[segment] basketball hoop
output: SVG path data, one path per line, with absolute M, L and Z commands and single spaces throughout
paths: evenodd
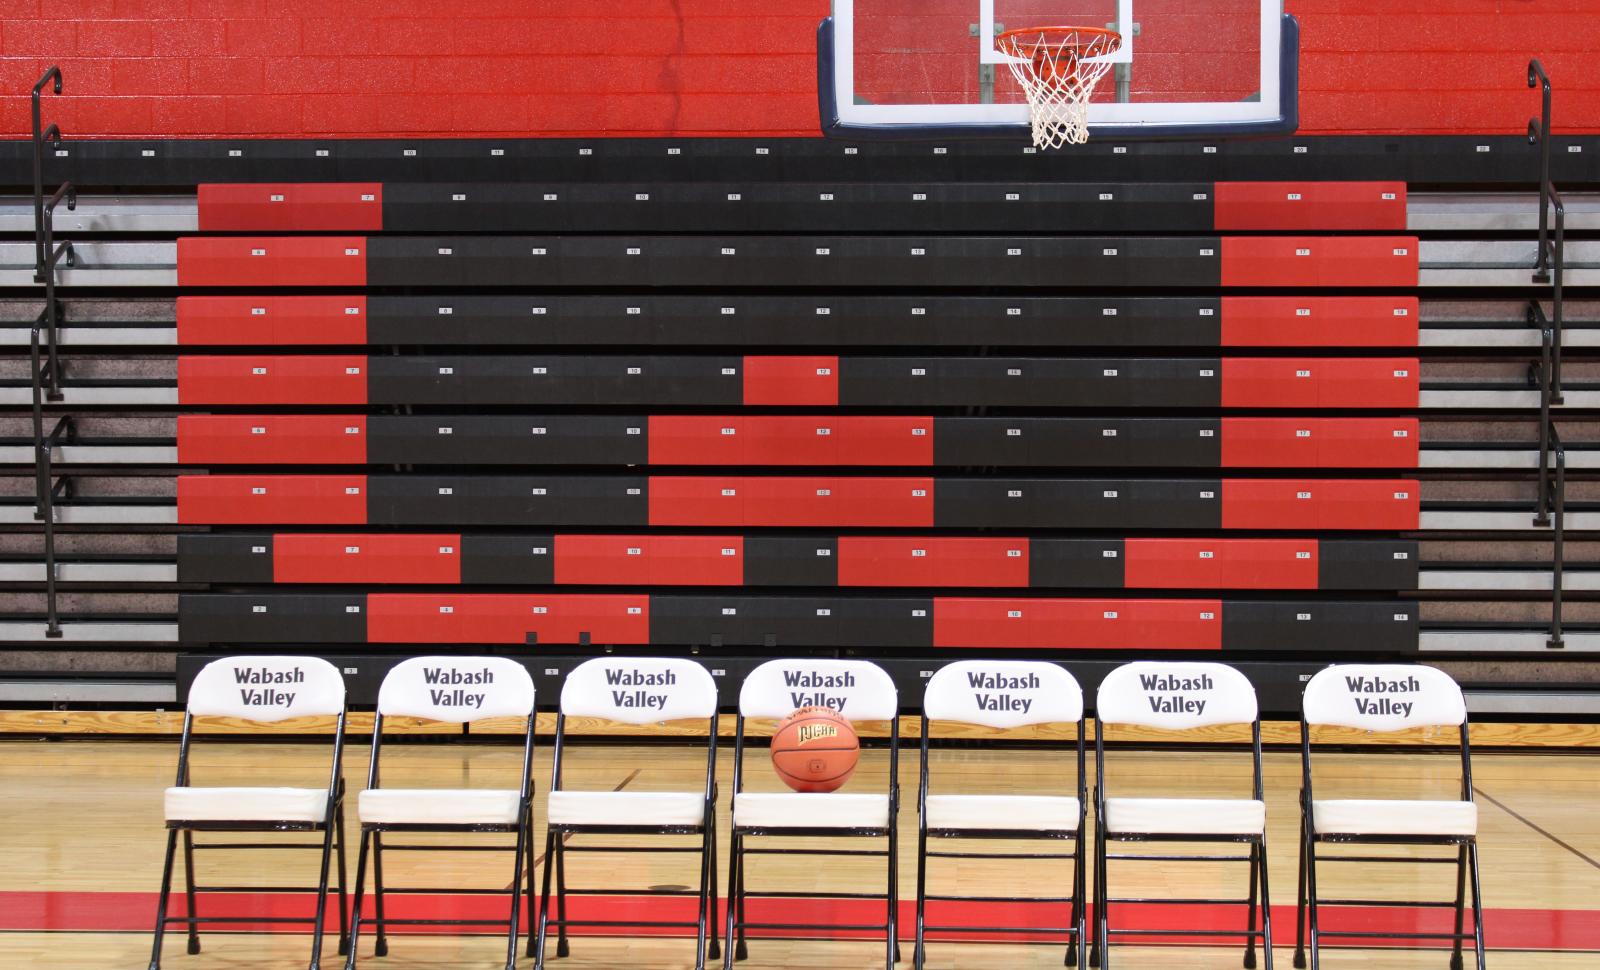
M 1007 30 L 995 36 L 996 49 L 1008 57 L 1007 64 L 1027 97 L 1034 146 L 1051 149 L 1067 144 L 1083 144 L 1088 138 L 1087 113 L 1090 94 L 1112 64 L 1110 58 L 1122 45 L 1121 35 L 1113 30 L 1092 27 L 1046 26 Z

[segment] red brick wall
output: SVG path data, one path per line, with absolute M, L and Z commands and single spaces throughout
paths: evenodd
M 67 75 L 67 93 L 47 113 L 71 136 L 208 137 L 574 135 L 808 135 L 816 133 L 814 31 L 828 0 L 635 0 L 601 6 L 557 0 L 0 0 L 0 117 L 9 136 L 28 130 L 27 92 L 47 64 L 58 61 Z M 1521 85 L 1527 56 L 1540 55 L 1556 81 L 1558 130 L 1600 132 L 1600 19 L 1595 0 L 1288 0 L 1303 28 L 1301 120 L 1304 132 L 1504 132 L 1520 130 L 1538 99 Z

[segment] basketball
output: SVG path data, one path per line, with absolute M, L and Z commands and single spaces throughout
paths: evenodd
M 771 744 L 771 758 L 775 772 L 792 789 L 799 792 L 822 793 L 835 791 L 847 782 L 856 768 L 859 756 L 859 739 L 849 719 L 827 707 L 808 706 L 797 709 L 780 722 Z

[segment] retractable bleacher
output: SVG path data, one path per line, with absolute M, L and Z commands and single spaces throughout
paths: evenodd
M 0 636 L 18 656 L 145 654 L 160 677 L 174 653 L 289 644 L 398 657 L 425 645 L 485 645 L 568 657 L 611 645 L 744 658 L 810 649 L 898 659 L 999 650 L 1104 661 L 1182 650 L 1309 669 L 1331 657 L 1440 659 L 1470 674 L 1484 658 L 1547 652 L 1551 526 L 1535 523 L 1541 392 L 1526 376 L 1541 347 L 1530 321 L 1533 197 L 1496 192 L 1414 193 L 1399 168 L 1351 166 L 1365 181 L 1296 178 L 1298 157 L 1234 147 L 1215 179 L 1179 182 L 1169 146 L 1133 146 L 1119 179 L 1104 161 L 1053 168 L 994 148 L 688 141 L 666 162 L 647 144 L 545 146 L 549 163 L 511 180 L 495 161 L 374 159 L 346 160 L 336 181 L 321 164 L 242 167 L 218 182 L 218 159 L 170 161 L 149 196 L 86 196 L 57 226 L 79 231 L 76 265 L 60 270 L 67 366 L 59 412 L 74 415 L 74 433 L 52 453 L 73 489 L 56 502 L 66 653 L 32 619 L 0 622 Z M 44 569 L 33 544 L 26 342 L 38 298 L 13 291 L 0 306 L 0 338 L 10 349 L 0 391 L 9 557 L 0 570 L 17 603 L 32 603 Z M 1593 530 L 1592 377 L 1600 306 L 1585 299 L 1599 253 L 1582 239 L 1567 243 L 1566 531 Z M 1591 544 L 1568 540 L 1566 657 L 1600 647 L 1582 591 L 1600 588 Z M 0 243 L 0 287 L 29 271 L 19 243 Z M 1600 226 L 1600 207 L 1576 197 L 1569 226 Z M 117 184 L 101 152 L 79 185 Z

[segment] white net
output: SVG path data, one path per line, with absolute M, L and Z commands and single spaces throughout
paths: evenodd
M 1121 47 L 1120 33 L 1094 28 L 1064 27 L 1040 27 L 1005 32 L 996 38 L 998 51 L 1011 57 L 1007 63 L 1029 102 L 1033 143 L 1040 148 L 1057 148 L 1067 144 L 1083 144 L 1088 138 L 1087 112 L 1090 94 L 1112 64 L 1109 57 Z

